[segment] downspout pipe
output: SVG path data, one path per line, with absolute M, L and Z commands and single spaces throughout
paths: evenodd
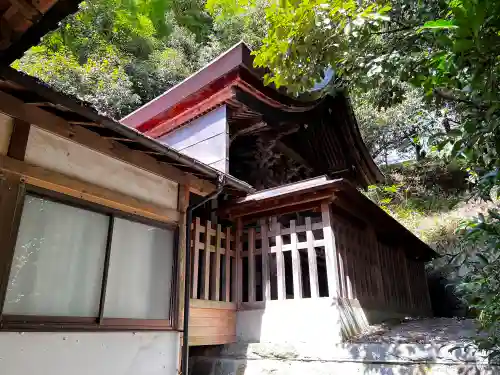
M 217 190 L 205 197 L 201 202 L 188 206 L 186 212 L 186 248 L 185 263 L 184 302 L 183 339 L 181 365 L 181 375 L 188 375 L 189 365 L 189 319 L 191 276 L 191 251 L 190 247 L 191 239 L 191 230 L 192 214 L 195 209 L 216 198 L 220 195 L 224 188 L 226 182 L 224 175 L 220 174 L 218 179 Z

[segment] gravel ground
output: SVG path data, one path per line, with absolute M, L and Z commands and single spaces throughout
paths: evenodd
M 369 332 L 349 340 L 354 343 L 384 343 L 391 344 L 412 343 L 425 344 L 448 343 L 465 343 L 470 342 L 473 337 L 477 335 L 474 323 L 472 319 L 450 318 L 427 318 L 423 319 L 407 319 L 401 322 L 391 322 L 379 325 L 372 326 Z

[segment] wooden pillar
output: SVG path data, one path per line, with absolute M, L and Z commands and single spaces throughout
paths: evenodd
M 311 218 L 306 216 L 305 220 L 306 224 L 306 235 L 308 256 L 309 276 L 310 284 L 311 298 L 319 298 L 319 283 L 318 279 L 317 258 L 316 251 L 314 247 L 314 238 L 313 236 Z
M 211 265 L 210 260 L 210 255 L 211 253 L 210 249 L 211 237 L 211 230 L 212 228 L 211 221 L 207 220 L 205 230 L 205 236 L 204 267 L 204 271 L 203 294 L 203 299 L 209 300 L 209 290 Z
M 285 300 L 286 298 L 285 270 L 284 261 L 284 257 L 282 247 L 281 224 L 277 221 L 277 217 L 272 217 L 273 226 L 273 230 L 275 234 L 276 263 L 277 273 L 277 288 L 278 300 Z
M 300 260 L 300 254 L 298 250 L 298 240 L 296 230 L 296 221 L 291 219 L 290 224 L 291 253 L 292 259 L 293 278 L 294 294 L 294 299 L 300 299 L 303 297 L 302 276 L 302 272 Z
M 242 290 L 243 282 L 243 274 L 242 257 L 241 259 L 243 244 L 242 242 L 243 238 L 243 226 L 242 219 L 238 217 L 236 225 L 236 249 L 235 247 L 236 255 L 236 277 L 234 285 L 235 291 L 234 295 L 236 296 L 236 301 L 237 307 L 241 306 L 243 294 L 243 288 Z
M 221 257 L 221 247 L 220 243 L 221 243 L 222 232 L 221 225 L 217 223 L 216 230 L 216 237 L 215 254 L 215 258 L 214 267 L 212 271 L 212 296 L 213 300 L 218 301 L 220 300 L 220 291 Z
M 325 256 L 326 260 L 327 274 L 329 297 L 339 297 L 339 278 L 337 262 L 337 251 L 335 235 L 332 226 L 332 222 L 333 222 L 329 204 L 324 202 L 321 206 L 323 230 L 323 236 L 325 244 Z
M 199 268 L 199 242 L 201 226 L 200 218 L 196 216 L 194 224 L 194 235 L 192 238 L 192 244 L 191 249 L 193 252 L 192 257 L 193 261 L 192 280 L 192 293 L 191 298 L 196 299 L 198 298 L 198 290 Z
M 17 233 L 21 217 L 24 200 L 24 190 L 25 186 L 20 177 L 12 174 L 0 172 L 0 242 L 1 246 L 0 251 L 0 314 L 3 309 L 3 305 L 10 275 L 10 270 L 13 258 L 17 237 Z
M 263 295 L 263 300 L 265 301 L 271 299 L 270 285 L 269 268 L 269 243 L 268 226 L 266 220 L 262 218 L 261 222 L 261 237 L 262 259 L 262 273 Z
M 184 286 L 185 278 L 185 274 L 186 242 L 186 211 L 189 204 L 189 187 L 185 185 L 179 185 L 178 198 L 178 209 L 180 213 L 179 222 L 178 253 L 177 251 L 177 281 L 178 279 L 177 288 L 178 295 L 177 302 L 177 327 L 182 330 L 183 326 L 184 306 L 185 290 Z M 189 230 L 191 230 L 191 223 L 189 226 Z
M 248 232 L 248 302 L 252 303 L 255 302 L 255 270 L 255 228 L 250 228 Z
M 231 273 L 231 257 L 230 252 L 232 248 L 231 245 L 231 228 L 227 226 L 226 231 L 226 238 L 225 261 L 225 286 L 224 284 L 225 292 L 225 301 L 230 303 L 230 294 L 231 280 L 234 284 L 236 280 L 232 280 Z

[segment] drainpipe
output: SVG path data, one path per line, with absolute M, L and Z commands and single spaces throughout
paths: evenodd
M 225 182 L 225 176 L 219 173 L 218 178 L 217 190 L 207 196 L 200 202 L 196 204 L 188 206 L 186 212 L 186 245 L 185 268 L 185 281 L 184 286 L 185 290 L 184 301 L 183 340 L 181 366 L 181 375 L 188 375 L 189 355 L 189 313 L 190 303 L 191 271 L 191 253 L 190 249 L 191 235 L 192 212 L 197 208 L 209 201 L 218 197 L 224 188 Z

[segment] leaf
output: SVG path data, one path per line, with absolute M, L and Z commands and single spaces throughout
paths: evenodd
M 441 20 L 429 21 L 427 22 L 417 30 L 417 32 L 421 32 L 425 30 L 432 29 L 430 30 L 451 29 L 455 29 L 459 27 L 457 26 L 456 26 L 452 20 L 448 20 L 440 19 Z

